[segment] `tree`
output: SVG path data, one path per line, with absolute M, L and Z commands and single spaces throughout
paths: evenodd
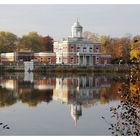
M 134 37 L 133 38 L 131 42 L 131 47 L 130 52 L 131 60 L 134 62 L 140 62 L 140 35 L 138 35 Z
M 49 52 L 53 52 L 53 43 L 54 41 L 52 40 L 54 39 L 49 36 L 45 36 L 44 38 L 43 36 L 43 39 L 45 51 Z
M 8 32 L 1 31 L 0 34 L 0 53 L 12 52 L 16 49 L 16 45 L 18 40 L 18 38 L 15 34 Z
M 120 56 L 125 63 L 128 63 L 130 60 L 130 48 L 131 44 L 130 46 L 131 38 L 128 36 L 124 36 L 126 37 L 119 38 L 119 46 L 121 46 L 117 48 L 122 51 L 120 53 L 121 55 Z M 118 55 L 119 57 L 119 54 Z
M 87 38 L 92 41 L 98 42 L 99 40 L 99 35 L 95 33 L 92 33 L 88 31 L 85 31 L 83 34 L 83 36 Z
M 140 66 L 136 64 L 132 64 L 130 70 L 130 71 L 127 75 L 126 79 L 123 83 L 123 86 L 118 91 L 121 95 L 121 99 L 120 103 L 116 106 L 114 107 L 110 107 L 111 114 L 111 118 L 113 118 L 113 121 L 110 120 L 110 117 L 108 122 L 105 117 L 102 117 L 105 121 L 106 122 L 110 125 L 108 129 L 114 135 L 124 135 L 139 136 L 140 134 L 140 95 Z
M 122 60 L 126 63 L 128 63 L 129 58 L 130 56 L 129 52 L 130 48 L 130 39 L 129 37 L 115 38 L 111 38 L 108 36 L 107 36 L 103 35 L 105 36 L 100 36 L 100 41 L 102 44 L 102 52 L 108 53 L 112 55 L 113 60 L 117 60 L 119 62 L 121 60 Z
M 110 40 L 111 38 L 110 37 L 105 35 L 101 35 L 99 39 L 102 45 L 102 47 L 101 51 L 104 53 L 111 53 L 111 49 L 110 51 L 111 48 L 110 44 L 111 46 Z
M 23 49 L 27 50 L 30 50 L 36 52 L 44 51 L 43 42 L 43 37 L 39 35 L 37 34 L 39 33 L 33 32 L 29 32 L 28 34 L 23 36 L 20 40 L 17 46 L 18 51 L 19 50 L 22 49 L 25 50 Z
M 16 103 L 17 102 L 17 98 L 15 94 L 17 93 L 13 92 L 15 91 L 9 90 L 5 88 L 0 87 L 0 107 L 9 106 L 10 106 Z
M 101 42 L 102 45 L 101 50 L 102 53 L 107 53 L 112 55 L 112 59 L 114 62 L 114 60 L 118 62 L 121 60 L 123 60 L 123 62 L 128 63 L 128 61 L 130 56 L 129 52 L 130 54 L 130 42 L 131 38 L 130 34 L 128 34 L 121 38 L 113 38 L 109 36 L 105 35 L 101 35 L 95 34 L 87 31 L 85 32 L 84 33 L 84 37 L 85 37 L 94 42 L 94 41 Z

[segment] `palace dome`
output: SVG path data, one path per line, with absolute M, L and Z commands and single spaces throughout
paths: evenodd
M 78 17 L 75 23 L 74 23 L 72 27 L 75 28 L 83 28 L 80 24 L 78 20 Z

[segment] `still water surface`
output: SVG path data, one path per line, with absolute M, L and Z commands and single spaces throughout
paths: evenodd
M 109 126 L 101 117 L 103 116 L 109 120 L 111 114 L 109 110 L 111 106 L 116 106 L 120 101 L 120 96 L 117 92 L 118 88 L 122 87 L 122 82 L 120 76 L 107 74 L 108 75 L 81 75 L 65 74 L 57 75 L 53 74 L 47 75 L 39 75 L 31 73 L 20 74 L 16 73 L 17 74 L 2 74 L 0 77 L 0 122 L 8 125 L 11 128 L 7 130 L 3 130 L 1 125 L 0 128 L 0 135 L 112 135 L 108 130 Z

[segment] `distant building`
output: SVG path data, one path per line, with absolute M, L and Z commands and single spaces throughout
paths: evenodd
M 1 62 L 11 62 L 15 61 L 15 53 L 13 52 L 9 52 L 11 53 L 1 53 L 0 58 Z
M 56 57 L 55 53 L 43 52 L 35 53 L 31 51 L 27 50 L 29 51 L 25 51 L 25 50 L 23 51 L 16 52 L 6 53 L 1 53 L 0 58 L 1 62 L 22 62 L 29 61 L 38 62 L 42 62 L 50 64 L 55 64 L 56 62 Z
M 15 54 L 16 61 L 32 61 L 34 58 L 34 52 L 30 50 L 19 50 L 21 51 L 16 51 Z
M 77 20 L 72 27 L 71 32 L 71 37 L 66 38 L 68 39 L 63 39 L 63 41 L 61 42 L 54 42 L 54 51 L 56 54 L 56 63 L 63 64 L 70 64 L 87 65 L 103 64 L 107 64 L 110 63 L 111 55 L 109 55 L 101 53 L 101 43 L 99 42 L 94 42 L 85 38 L 82 36 L 83 28 L 80 24 L 78 20 Z
M 34 53 L 34 61 L 37 62 L 45 62 L 49 64 L 55 64 L 56 62 L 56 57 L 55 53 L 41 52 L 37 53 Z

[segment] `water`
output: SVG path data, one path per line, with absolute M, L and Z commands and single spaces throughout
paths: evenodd
M 120 80 L 120 76 L 116 75 L 106 74 L 108 75 L 95 75 L 97 74 L 87 75 L 61 74 L 57 75 L 53 74 L 41 75 L 30 73 L 21 74 L 15 73 L 9 74 L 4 74 L 0 76 L 0 122 L 8 125 L 11 128 L 7 130 L 2 130 L 2 126 L 0 126 L 0 135 L 112 135 L 108 130 L 109 126 L 101 117 L 103 116 L 109 120 L 111 114 L 109 110 L 110 106 L 116 106 L 120 100 L 120 96 L 117 92 L 118 88 L 122 87 L 122 80 Z

